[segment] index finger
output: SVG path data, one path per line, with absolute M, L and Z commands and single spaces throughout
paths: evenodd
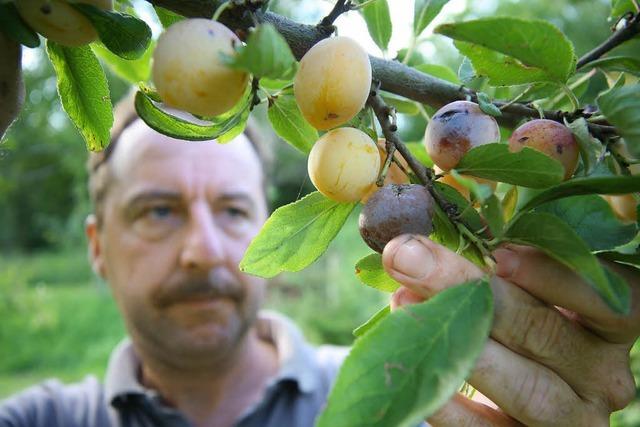
M 549 304 L 561 307 L 575 313 L 574 317 L 585 326 L 609 342 L 618 343 L 628 343 L 634 340 L 640 332 L 640 273 L 631 271 L 616 265 L 612 267 L 626 279 L 631 289 L 631 312 L 626 316 L 614 312 L 590 286 L 575 272 L 534 248 L 524 246 L 511 245 L 493 252 L 497 262 L 495 274 L 509 281 Z

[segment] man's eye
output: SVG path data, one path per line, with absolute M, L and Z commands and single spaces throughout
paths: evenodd
M 169 206 L 155 206 L 150 208 L 147 212 L 147 214 L 150 218 L 155 219 L 164 219 L 168 217 L 173 213 L 173 209 Z
M 225 209 L 228 215 L 232 217 L 247 217 L 248 213 L 244 210 L 239 208 L 232 207 L 228 207 Z

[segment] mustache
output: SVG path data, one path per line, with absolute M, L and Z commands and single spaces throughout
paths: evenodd
M 152 297 L 152 301 L 154 305 L 160 308 L 165 308 L 176 303 L 193 300 L 202 299 L 228 298 L 238 303 L 244 299 L 245 295 L 245 291 L 241 284 L 221 274 L 215 272 L 211 272 L 205 275 L 181 277 L 170 282 L 165 286 L 161 287 Z

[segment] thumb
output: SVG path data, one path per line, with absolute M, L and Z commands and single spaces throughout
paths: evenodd
M 387 244 L 383 251 L 382 262 L 385 269 L 392 278 L 408 288 L 414 293 L 423 297 L 428 298 L 449 287 L 480 278 L 484 275 L 483 271 L 477 266 L 463 257 L 421 235 L 403 235 L 395 238 Z

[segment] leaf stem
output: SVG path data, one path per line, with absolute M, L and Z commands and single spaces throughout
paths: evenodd
M 519 100 L 521 99 L 531 91 L 533 87 L 533 85 L 529 85 L 524 91 L 517 95 L 506 103 L 500 106 L 499 109 L 502 111 L 515 103 Z
M 579 109 L 579 102 L 577 98 L 571 89 L 565 84 L 560 85 L 567 96 L 572 106 L 573 111 L 575 111 Z
M 215 21 L 218 21 L 222 13 L 226 10 L 231 6 L 231 1 L 227 0 L 228 1 L 223 2 L 215 11 L 211 19 Z
M 412 56 L 416 46 L 417 40 L 415 34 L 413 34 L 410 40 L 409 45 L 406 52 L 402 62 L 403 65 L 408 65 L 409 62 Z
M 363 2 L 356 5 L 351 6 L 351 10 L 358 10 L 364 8 L 370 4 L 375 2 L 379 0 L 367 0 Z

